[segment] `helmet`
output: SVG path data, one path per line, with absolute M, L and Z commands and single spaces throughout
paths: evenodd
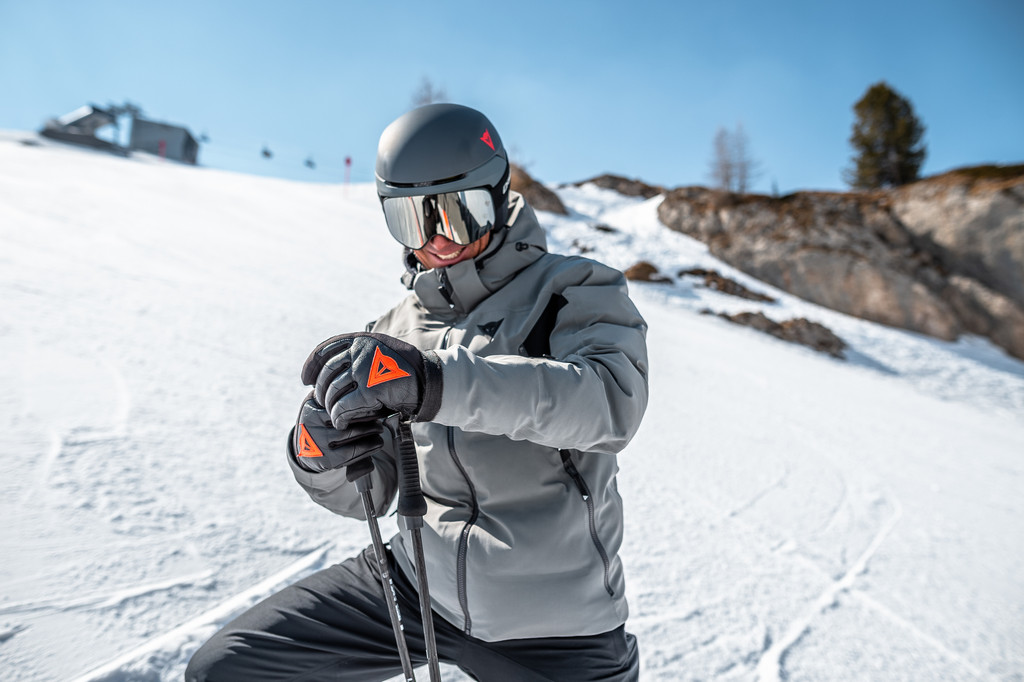
M 504 225 L 507 212 L 510 169 L 506 151 L 494 126 L 482 113 L 465 106 L 444 103 L 427 105 L 408 112 L 391 123 L 381 135 L 376 162 L 376 186 L 392 235 L 408 247 L 418 249 L 435 234 L 441 234 L 460 243 L 470 243 L 489 231 Z

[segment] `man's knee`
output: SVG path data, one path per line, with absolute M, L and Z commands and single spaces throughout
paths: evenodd
M 219 633 L 204 644 L 193 654 L 186 668 L 184 677 L 186 682 L 214 682 L 218 680 L 229 680 L 234 679 L 230 670 L 230 660 L 234 656 L 227 645 L 228 641 Z

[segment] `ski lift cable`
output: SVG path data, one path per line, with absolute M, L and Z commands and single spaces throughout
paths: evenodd
M 335 175 L 342 177 L 346 171 L 351 171 L 351 163 L 346 164 L 346 159 L 350 159 L 352 155 L 329 155 L 324 159 L 310 153 L 300 154 L 291 149 L 281 152 L 275 151 L 271 144 L 265 144 L 257 148 L 254 154 L 252 147 L 248 148 L 235 144 L 226 144 L 222 142 L 208 142 L 210 148 L 207 153 L 213 153 L 217 156 L 235 161 L 254 160 L 259 159 L 262 163 L 279 167 L 293 165 L 304 166 L 306 161 L 312 160 L 316 167 L 309 170 L 319 175 Z M 263 156 L 263 150 L 270 151 L 271 157 Z

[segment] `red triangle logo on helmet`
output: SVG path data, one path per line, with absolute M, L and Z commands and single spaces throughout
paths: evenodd
M 495 150 L 495 147 L 491 138 L 489 131 L 485 129 L 484 133 L 480 139 L 484 142 L 493 150 Z

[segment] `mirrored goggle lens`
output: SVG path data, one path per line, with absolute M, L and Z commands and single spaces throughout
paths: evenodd
M 490 191 L 486 189 L 473 189 L 464 191 L 430 195 L 385 198 L 382 203 L 387 224 L 392 235 L 404 245 L 415 250 L 422 248 L 435 234 L 439 234 L 460 245 L 467 245 L 478 240 L 493 228 L 495 220 L 495 211 Z

